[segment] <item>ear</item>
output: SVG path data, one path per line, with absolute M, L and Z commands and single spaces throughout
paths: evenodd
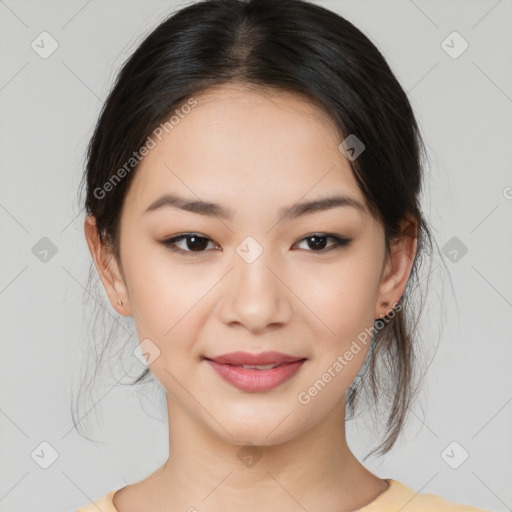
M 412 217 L 408 217 L 401 222 L 401 230 L 402 234 L 400 238 L 391 242 L 389 254 L 383 271 L 379 292 L 375 309 L 375 319 L 381 318 L 390 313 L 393 308 L 403 295 L 406 286 L 409 279 L 417 249 L 417 237 L 418 223 L 416 218 Z
M 85 237 L 95 265 L 112 307 L 120 314 L 124 316 L 132 316 L 132 310 L 124 280 L 120 271 L 119 266 L 113 253 L 107 249 L 100 239 L 94 216 L 87 214 L 84 224 Z

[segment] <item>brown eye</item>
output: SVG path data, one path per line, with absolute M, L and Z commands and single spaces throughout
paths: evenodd
M 300 242 L 306 241 L 308 246 L 311 250 L 311 252 L 327 252 L 336 248 L 349 245 L 352 241 L 352 239 L 343 238 L 336 235 L 329 234 L 323 233 L 316 233 L 303 238 Z M 327 247 L 327 241 L 332 239 L 333 243 Z
M 162 243 L 166 246 L 173 251 L 183 253 L 204 252 L 210 242 L 213 243 L 209 238 L 196 233 L 188 233 L 167 240 Z M 182 243 L 182 247 L 178 247 L 177 243 Z

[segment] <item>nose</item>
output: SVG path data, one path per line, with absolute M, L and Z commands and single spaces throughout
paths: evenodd
M 237 255 L 235 256 L 233 268 L 224 281 L 219 309 L 220 317 L 225 324 L 232 326 L 236 325 L 244 327 L 253 334 L 259 334 L 285 325 L 290 322 L 294 312 L 293 303 L 294 294 L 289 288 L 284 271 L 275 262 L 270 260 L 265 251 L 256 260 L 250 263 Z

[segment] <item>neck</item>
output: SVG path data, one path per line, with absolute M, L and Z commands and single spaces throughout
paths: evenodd
M 345 435 L 345 403 L 340 403 L 318 424 L 287 441 L 271 445 L 234 442 L 227 433 L 222 437 L 190 417 L 177 401 L 167 396 L 169 423 L 169 458 L 161 468 L 151 475 L 151 494 L 159 505 L 165 504 L 168 510 L 187 510 L 204 509 L 213 512 L 226 510 L 226 502 L 230 509 L 238 509 L 250 512 L 268 509 L 270 502 L 273 509 L 285 511 L 297 510 L 298 505 L 307 510 L 325 510 L 350 511 L 361 507 L 372 501 L 387 488 L 387 484 L 364 468 L 348 448 Z

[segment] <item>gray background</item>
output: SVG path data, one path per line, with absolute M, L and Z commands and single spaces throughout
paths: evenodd
M 158 388 L 147 395 L 155 398 L 152 409 L 127 386 L 106 384 L 93 410 L 102 417 L 91 443 L 73 431 L 70 410 L 71 389 L 77 386 L 88 339 L 84 316 L 84 291 L 90 259 L 83 235 L 83 215 L 75 197 L 83 165 L 83 153 L 102 103 L 120 65 L 154 26 L 180 4 L 168 1 L 42 1 L 0 0 L 0 224 L 2 243 L 0 277 L 1 352 L 0 367 L 0 511 L 71 511 L 115 489 L 145 477 L 166 459 L 167 451 L 167 426 Z M 447 270 L 438 262 L 428 304 L 430 318 L 423 325 L 426 352 L 441 340 L 405 434 L 391 454 L 365 462 L 380 477 L 398 479 L 418 491 L 439 494 L 447 499 L 497 511 L 512 510 L 512 388 L 511 383 L 512 233 L 512 143 L 512 1 L 331 0 L 319 3 L 341 14 L 365 32 L 384 54 L 413 103 L 429 150 L 430 162 L 423 201 Z M 30 45 L 45 30 L 58 42 L 58 49 L 45 60 Z M 349 422 L 349 441 L 359 457 L 368 452 L 367 438 L 355 422 Z M 58 250 L 44 257 L 37 251 L 42 237 L 48 237 Z M 59 456 L 46 470 L 39 466 L 53 450 L 42 443 L 47 441 Z M 446 37 L 456 30 L 470 46 L 459 56 L 463 41 Z M 450 467 L 460 462 L 465 449 L 469 456 L 457 469 Z

